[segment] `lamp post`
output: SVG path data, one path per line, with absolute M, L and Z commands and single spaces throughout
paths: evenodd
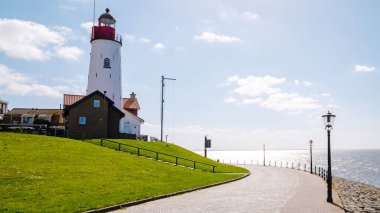
M 312 145 L 313 141 L 311 140 L 309 141 L 310 145 L 310 169 L 311 167 L 310 172 L 312 175 L 312 170 L 313 166 L 312 165 Z
M 263 145 L 263 149 L 264 157 L 263 162 L 263 166 L 265 166 L 265 145 Z
M 322 116 L 325 126 L 326 131 L 327 129 L 328 143 L 328 166 L 327 183 L 328 187 L 327 194 L 327 202 L 332 203 L 333 203 L 332 192 L 332 183 L 331 164 L 331 159 L 330 140 L 330 132 L 333 128 L 333 126 L 335 119 L 336 116 L 332 114 L 328 111 L 328 113 L 327 114 Z

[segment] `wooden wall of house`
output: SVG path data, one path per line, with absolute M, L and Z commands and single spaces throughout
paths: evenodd
M 70 109 L 69 114 L 67 118 L 68 123 L 69 135 L 70 138 L 78 139 L 82 139 L 82 134 L 86 134 L 86 138 L 107 138 L 107 132 L 108 108 L 108 104 L 103 96 L 95 95 L 81 103 L 75 106 Z M 79 117 L 86 117 L 86 124 L 83 125 L 79 124 Z M 93 107 L 94 100 L 100 100 L 100 107 L 98 108 Z

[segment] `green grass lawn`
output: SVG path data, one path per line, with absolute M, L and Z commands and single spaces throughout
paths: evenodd
M 241 176 L 241 174 L 222 174 L 199 171 L 171 165 L 120 152 L 114 150 L 75 140 L 44 136 L 9 133 L 0 133 L 0 212 L 76 212 L 108 206 L 197 187 L 231 179 Z
M 215 169 L 215 172 L 220 173 L 249 173 L 246 169 L 230 165 L 219 163 L 211 159 L 202 156 L 198 154 L 188 150 L 184 148 L 173 144 L 162 142 L 150 142 L 134 140 L 118 139 L 111 139 L 109 140 L 121 143 L 154 151 L 167 154 L 189 159 L 217 166 Z M 168 162 L 175 163 L 176 159 L 175 158 L 163 155 L 159 155 L 159 159 L 163 160 Z M 155 158 L 155 153 L 143 150 L 140 150 L 140 154 L 148 157 Z M 103 145 L 111 148 L 118 149 L 118 145 L 114 143 L 104 140 Z M 178 162 L 179 164 L 188 166 L 193 168 L 193 162 L 185 160 L 179 159 Z M 135 154 L 137 153 L 137 148 L 131 148 L 123 145 L 121 150 L 131 152 Z M 212 171 L 212 167 L 206 165 L 200 164 L 196 164 L 196 168 Z M 87 141 L 95 144 L 100 145 L 100 139 L 87 140 Z

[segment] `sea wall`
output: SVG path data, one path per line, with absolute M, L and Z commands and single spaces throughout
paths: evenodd
M 344 178 L 334 177 L 333 180 L 334 187 L 337 191 L 344 209 L 347 212 L 364 212 L 373 213 L 380 212 L 380 188 L 370 185 L 345 179 Z

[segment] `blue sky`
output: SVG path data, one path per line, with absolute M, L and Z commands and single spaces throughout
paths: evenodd
M 159 136 L 160 108 L 160 75 L 177 78 L 176 82 L 167 82 L 165 119 L 166 131 L 170 141 L 192 149 L 202 149 L 204 134 L 213 139 L 213 150 L 259 150 L 265 142 L 268 149 L 304 149 L 308 147 L 307 141 L 314 139 L 316 148 L 326 148 L 326 134 L 320 116 L 329 110 L 338 116 L 333 132 L 332 143 L 333 148 L 380 148 L 380 112 L 379 80 L 380 32 L 380 1 L 234 1 L 200 0 L 176 1 L 172 0 L 146 1 L 96 0 L 96 20 L 107 6 L 117 21 L 116 30 L 124 39 L 122 50 L 123 94 L 127 96 L 132 90 L 137 94 L 141 107 L 140 115 L 146 122 L 143 127 L 143 133 Z M 0 98 L 9 101 L 10 107 L 58 108 L 61 103 L 63 93 L 83 94 L 86 90 L 90 48 L 88 28 L 91 24 L 93 15 L 93 0 L 45 1 L 15 1 L 2 5 L 0 11 Z

